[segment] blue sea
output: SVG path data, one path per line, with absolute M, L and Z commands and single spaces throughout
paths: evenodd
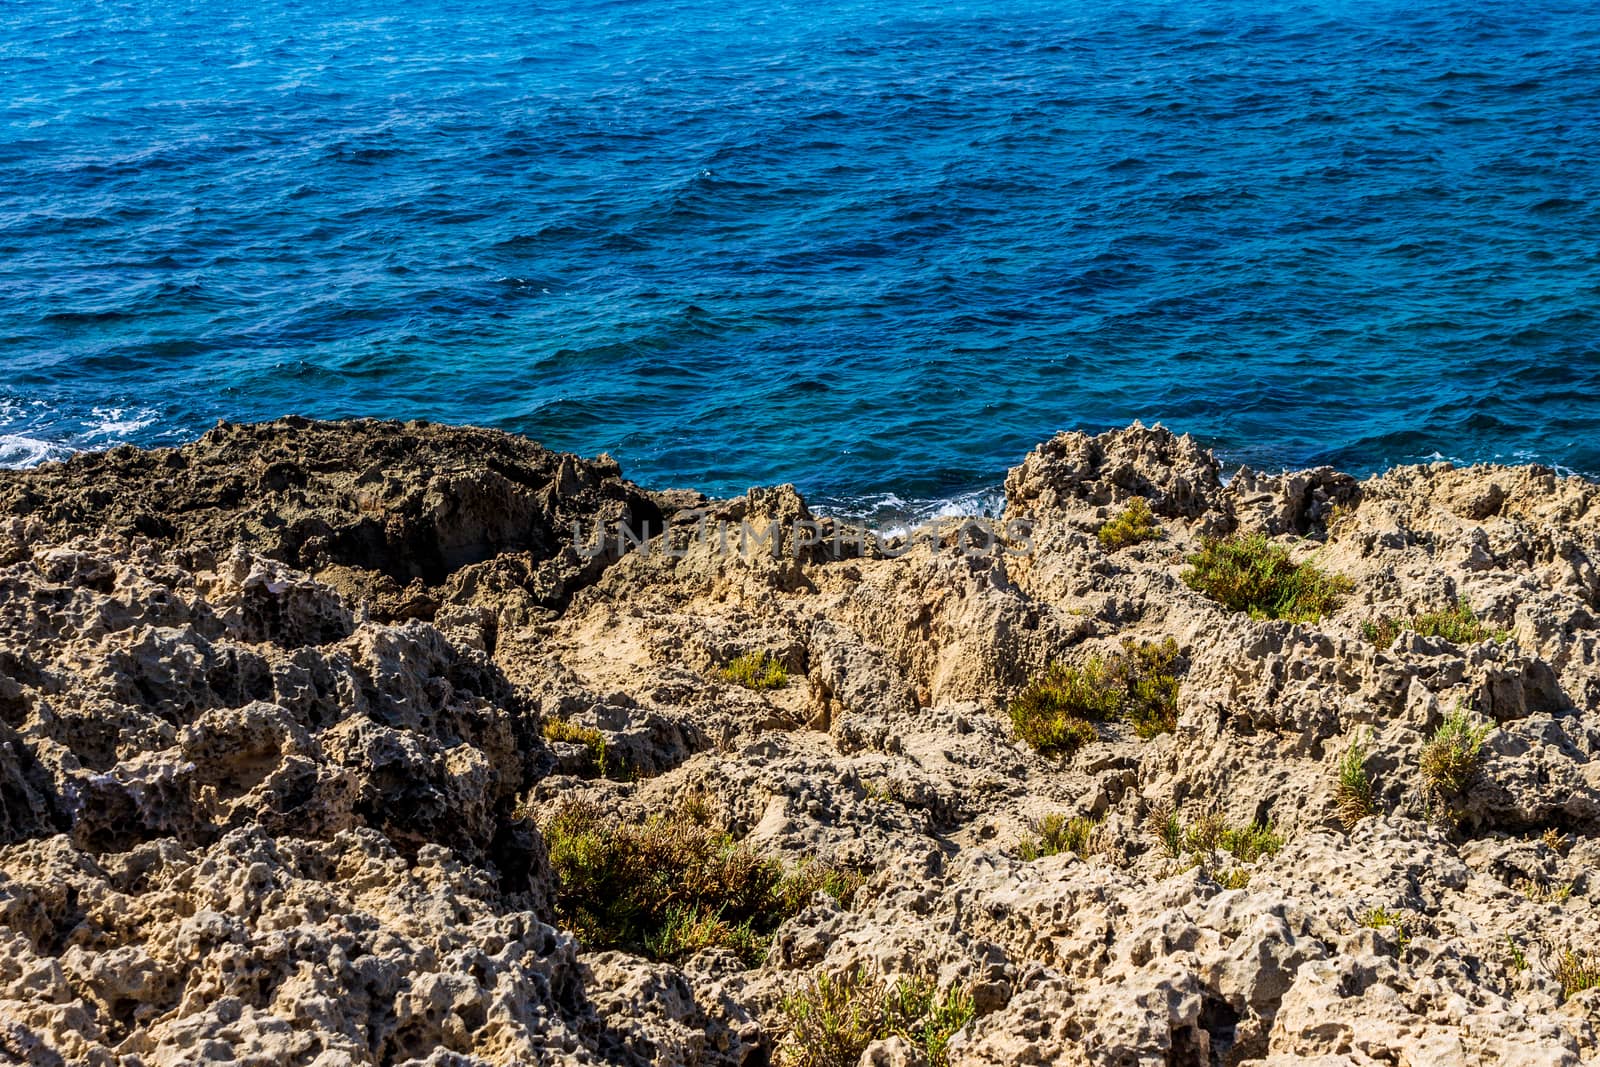
M 0 7 L 0 464 L 13 466 L 122 441 L 173 444 L 214 424 L 282 415 L 415 417 L 500 426 L 585 455 L 609 450 L 642 483 L 727 492 L 789 480 L 823 503 L 863 510 L 980 498 L 1036 442 L 1061 429 L 1099 430 L 1140 419 L 1192 432 L 1230 460 L 1273 469 L 1331 463 L 1360 473 L 1426 459 L 1533 461 L 1600 473 L 1600 9 L 1591 3 L 1185 3 L 785 0 L 749 5 L 687 1 L 302 0 L 256 5 L 26 1 Z

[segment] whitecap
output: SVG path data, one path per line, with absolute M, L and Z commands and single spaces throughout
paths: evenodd
M 103 438 L 122 439 L 148 427 L 156 421 L 156 413 L 147 409 L 143 409 L 130 413 L 130 409 L 96 407 L 91 409 L 91 416 L 101 421 L 87 425 L 81 436 L 87 441 Z
M 27 468 L 52 460 L 62 459 L 71 454 L 72 450 L 57 444 L 17 434 L 0 434 L 0 468 Z

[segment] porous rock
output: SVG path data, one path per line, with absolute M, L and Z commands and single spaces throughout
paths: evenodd
M 755 1064 L 796 1060 L 785 1005 L 820 975 L 922 980 L 973 1005 L 941 1054 L 949 1064 L 1579 1064 L 1599 1058 L 1600 996 L 1571 982 L 1571 962 L 1600 963 L 1600 625 L 1600 489 L 1538 467 L 1406 467 L 1361 481 L 1330 470 L 1231 474 L 1197 442 L 1156 427 L 1057 436 L 1006 478 L 1008 529 L 983 553 L 960 522 L 914 539 L 844 539 L 789 486 L 724 501 L 633 487 L 610 460 L 582 461 L 491 430 L 293 420 L 218 429 L 180 450 L 118 450 L 0 477 L 0 1049 L 35 1063 Z M 718 948 L 653 960 L 563 932 L 540 820 L 577 797 L 638 824 L 687 806 L 749 847 L 792 864 L 822 860 L 860 875 L 848 904 L 821 893 L 781 924 L 759 967 Z M 1016 740 L 1007 708 L 1040 671 L 1170 638 L 1180 652 L 1176 727 L 1148 738 L 1113 720 L 1071 756 L 1039 754 Z M 1341 605 L 1320 620 L 1295 622 L 1234 615 L 1185 584 L 1186 561 L 1205 538 L 1256 532 L 1350 581 Z M 1439 797 L 1420 770 L 1423 746 L 1452 713 L 1482 725 L 1484 757 L 1458 796 Z M 1257 857 L 1169 848 L 1170 825 L 1266 826 L 1283 844 Z M 1024 859 L 1047 816 L 1089 817 L 1097 827 L 1081 851 Z M 1159 539 L 1112 550 L 1095 533 L 1139 496 L 1161 524 Z M 1486 636 L 1463 644 L 1405 631 L 1406 620 L 1468 604 Z M 1374 812 L 1353 822 L 1338 790 L 1338 762 L 1353 748 L 1366 754 Z M 880 1033 L 860 1050 L 862 1064 L 929 1063 L 915 1035 Z M 744 689 L 728 664 L 755 652 L 782 666 L 784 684 Z M 542 732 L 555 719 L 605 738 L 606 759 Z M 744 553 L 718 529 L 779 532 Z

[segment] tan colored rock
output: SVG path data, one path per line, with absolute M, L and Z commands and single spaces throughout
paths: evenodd
M 286 420 L 260 427 L 222 427 L 185 449 L 105 454 L 0 477 L 0 1049 L 30 1063 L 546 1064 L 756 1065 L 784 1058 L 784 997 L 812 976 L 860 967 L 971 996 L 975 1016 L 950 1037 L 950 1064 L 1576 1064 L 1600 1060 L 1600 998 L 1560 983 L 1558 963 L 1600 951 L 1600 488 L 1538 468 L 1411 466 L 1359 482 L 1332 470 L 1231 475 L 1199 444 L 1158 427 L 1060 436 L 1034 450 L 1006 479 L 1007 519 L 1024 521 L 989 555 L 971 553 L 971 523 L 951 522 L 918 543 L 845 538 L 788 486 L 724 501 L 634 488 L 608 459 L 586 463 L 489 430 Z M 791 863 L 814 857 L 858 870 L 864 882 L 849 908 L 821 895 L 781 926 L 759 968 L 716 949 L 668 962 L 585 948 L 553 927 L 551 873 L 534 818 L 577 796 L 638 822 L 690 800 L 733 836 Z M 1183 653 L 1177 729 L 1147 740 L 1115 721 L 1071 757 L 1041 756 L 1014 739 L 1007 705 L 1045 667 L 1168 637 Z M 1287 623 L 1231 614 L 1183 584 L 1185 560 L 1202 538 L 1258 531 L 1352 582 L 1343 606 L 1319 622 Z M 1481 771 L 1443 809 L 1426 795 L 1418 758 L 1433 729 L 1458 707 L 1489 726 Z M 1167 852 L 1153 831 L 1166 813 L 1271 824 L 1285 844 L 1259 859 Z M 1495 635 L 1468 645 L 1406 632 L 1384 649 L 1364 637 L 1363 623 L 1455 608 L 1463 600 Z M 1099 818 L 1088 853 L 1021 861 L 1018 842 L 1052 814 Z M 1377 813 L 1346 829 L 1338 815 L 1337 762 L 1357 743 L 1365 747 Z M 1135 496 L 1147 497 L 1164 536 L 1111 552 L 1095 533 Z M 719 673 L 738 655 L 760 652 L 784 665 L 786 686 L 746 690 Z M 881 1034 L 861 1051 L 861 1064 L 922 1064 L 927 1053 L 907 1035 Z M 542 739 L 550 718 L 598 730 L 608 745 L 603 776 L 585 746 Z M 720 523 L 776 533 L 751 553 L 705 535 Z M 628 536 L 591 554 L 596 527 Z

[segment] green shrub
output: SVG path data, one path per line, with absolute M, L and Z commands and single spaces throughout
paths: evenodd
M 1437 728 L 1422 748 L 1419 757 L 1419 767 L 1425 796 L 1431 803 L 1439 804 L 1461 795 L 1471 786 L 1480 772 L 1485 759 L 1483 743 L 1492 728 L 1492 724 L 1476 722 L 1463 707 L 1458 706 Z
M 1125 509 L 1101 526 L 1097 535 L 1102 546 L 1110 552 L 1127 546 L 1163 538 L 1163 531 L 1155 519 L 1146 500 L 1141 497 L 1134 497 Z
M 1383 907 L 1376 907 L 1369 910 L 1360 917 L 1360 924 L 1364 927 L 1375 929 L 1392 929 L 1395 934 L 1395 944 L 1402 949 L 1408 944 L 1410 939 L 1403 917 L 1399 914 Z
M 1175 641 L 1169 638 L 1159 643 L 1125 641 L 1122 650 L 1107 657 L 1095 656 L 1081 669 L 1057 663 L 1032 682 L 1011 705 L 1010 713 L 1017 736 L 1041 753 L 1068 755 L 1097 736 L 1092 723 L 1122 718 L 1130 722 L 1139 736 L 1147 738 L 1176 727 L 1178 683 L 1174 670 L 1180 654 Z
M 1210 874 L 1220 887 L 1224 889 L 1243 889 L 1247 887 L 1251 878 L 1251 871 L 1245 868 L 1235 868 L 1227 870 L 1209 870 Z
M 751 964 L 759 963 L 766 953 L 767 940 L 757 933 L 749 919 L 734 923 L 703 909 L 676 905 L 664 909 L 659 927 L 644 932 L 642 946 L 645 954 L 657 959 L 677 959 L 708 948 L 730 949 Z
M 1401 632 L 1410 631 L 1425 637 L 1438 637 L 1458 645 L 1476 644 L 1488 640 L 1505 641 L 1510 631 L 1492 629 L 1484 625 L 1477 617 L 1466 600 L 1461 599 L 1452 610 L 1420 614 L 1407 619 L 1383 617 L 1362 624 L 1362 633 L 1367 640 L 1381 648 L 1390 648 Z
M 1589 953 L 1575 951 L 1569 947 L 1555 957 L 1552 974 L 1561 987 L 1563 1000 L 1589 989 L 1600 987 L 1600 959 Z
M 1188 557 L 1189 568 L 1180 576 L 1187 585 L 1234 611 L 1247 613 L 1253 618 L 1281 619 L 1298 622 L 1312 622 L 1335 610 L 1352 587 L 1347 577 L 1329 574 L 1312 563 L 1293 564 L 1287 549 L 1261 534 L 1240 537 L 1203 539 L 1200 552 Z
M 1373 645 L 1383 649 L 1390 648 L 1403 628 L 1401 623 L 1389 617 L 1381 617 L 1374 620 L 1363 621 L 1360 627 L 1363 638 Z
M 1097 739 L 1098 735 L 1093 725 L 1085 721 L 1061 714 L 1033 716 L 1021 713 L 1013 706 L 1012 719 L 1018 737 L 1042 754 L 1070 756 L 1084 745 Z
M 595 804 L 575 801 L 558 808 L 541 826 L 556 883 L 555 912 L 561 923 L 574 931 L 586 948 L 617 948 L 669 960 L 710 946 L 733 949 L 751 966 L 759 962 L 777 926 L 804 907 L 819 889 L 846 902 L 860 883 L 859 877 L 813 860 L 789 868 L 680 810 L 656 814 L 640 824 L 609 819 Z
M 1253 821 L 1246 826 L 1225 828 L 1219 836 L 1218 843 L 1222 851 L 1229 853 L 1242 862 L 1251 863 L 1262 857 L 1276 854 L 1283 846 L 1283 839 L 1270 824 Z
M 1218 853 L 1226 853 L 1243 863 L 1252 863 L 1265 856 L 1276 854 L 1285 842 L 1271 824 L 1254 821 L 1241 826 L 1229 825 L 1220 815 L 1208 814 L 1200 817 L 1192 823 L 1185 823 L 1177 814 L 1167 810 L 1159 810 L 1153 813 L 1151 828 L 1165 851 L 1174 859 L 1182 859 L 1185 854 L 1196 854 L 1203 863 Z
M 1187 837 L 1186 828 L 1180 816 L 1169 810 L 1155 812 L 1152 822 L 1153 832 L 1166 852 L 1172 859 L 1181 859 L 1185 851 L 1185 844 Z
M 886 1035 L 887 995 L 880 982 L 860 967 L 835 976 L 823 973 L 808 982 L 802 989 L 783 998 L 779 1007 L 790 1029 L 779 1048 L 779 1058 L 784 1067 L 855 1067 L 868 1045 Z
M 1533 903 L 1564 903 L 1569 899 L 1576 887 L 1575 881 L 1557 885 L 1552 885 L 1528 878 L 1516 880 L 1512 887 Z
M 597 776 L 604 777 L 606 772 L 606 738 L 598 729 L 579 726 L 564 720 L 556 719 L 547 719 L 543 727 L 543 736 L 550 741 L 580 744 L 588 749 L 593 761 L 594 771 Z
M 952 1037 L 975 1018 L 975 1004 L 971 995 L 954 985 L 940 998 L 934 982 L 922 980 L 900 980 L 890 993 L 890 1014 L 893 1030 L 922 1051 L 930 1067 L 948 1067 L 948 1043 Z
M 788 1033 L 779 1045 L 779 1062 L 786 1067 L 856 1067 L 864 1051 L 874 1042 L 898 1035 L 920 1049 L 928 1067 L 947 1067 L 949 1039 L 976 1016 L 972 997 L 955 987 L 941 997 L 932 981 L 898 978 L 892 985 L 862 967 L 833 976 L 822 973 L 782 1000 L 779 1007 L 788 1024 Z
M 1367 751 L 1365 742 L 1357 737 L 1340 759 L 1337 766 L 1336 804 L 1339 819 L 1346 829 L 1351 829 L 1361 820 L 1375 814 L 1377 810 L 1372 779 L 1366 767 Z
M 1017 844 L 1019 856 L 1025 861 L 1071 852 L 1082 858 L 1087 858 L 1102 850 L 1103 844 L 1100 838 L 1101 820 L 1090 817 L 1071 817 L 1061 814 L 1052 814 L 1045 817 L 1036 828 L 1038 837 L 1025 837 Z
M 1147 739 L 1176 728 L 1179 683 L 1175 673 L 1179 652 L 1176 642 L 1168 638 L 1159 643 L 1148 642 L 1137 644 L 1125 640 L 1123 651 L 1111 660 L 1112 673 L 1121 683 L 1123 692 L 1119 713 L 1130 722 L 1138 736 Z
M 763 690 L 781 688 L 788 684 L 788 672 L 777 658 L 765 652 L 740 654 L 719 670 L 718 674 L 722 679 L 752 690 Z
M 1511 967 L 1515 972 L 1525 972 L 1529 966 L 1529 962 L 1524 951 L 1513 936 L 1509 932 L 1506 936 Z

